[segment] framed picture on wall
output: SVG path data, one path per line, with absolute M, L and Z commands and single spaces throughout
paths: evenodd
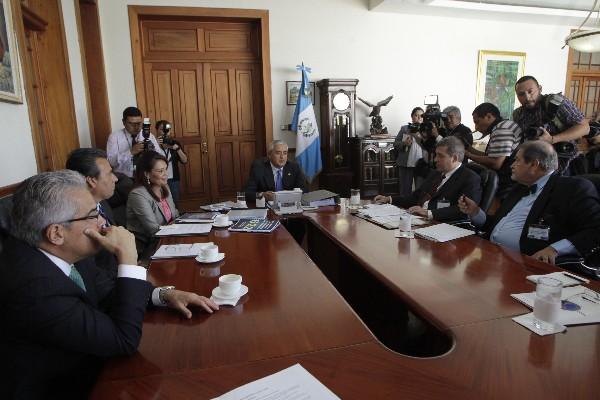
M 526 53 L 520 52 L 480 50 L 479 55 L 477 79 L 476 105 L 486 102 L 494 104 L 498 107 L 503 118 L 510 118 L 517 102 L 514 86 L 517 80 L 525 74 L 525 65 Z
M 0 101 L 5 101 L 18 103 L 22 103 L 22 95 L 20 79 L 20 73 L 18 51 L 16 44 L 11 5 L 11 0 L 0 0 Z
M 288 105 L 293 105 L 297 104 L 301 83 L 301 81 L 286 81 L 286 97 Z M 309 82 L 309 90 L 313 106 L 315 103 L 315 82 Z

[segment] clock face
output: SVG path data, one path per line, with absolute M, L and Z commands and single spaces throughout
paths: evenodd
M 341 91 L 340 90 L 333 98 L 333 107 L 337 110 L 339 111 L 343 111 L 347 109 L 350 105 L 350 100 L 349 96 L 345 93 Z

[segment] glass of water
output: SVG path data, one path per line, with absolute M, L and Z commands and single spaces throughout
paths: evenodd
M 361 203 L 361 198 L 360 189 L 351 189 L 350 194 L 351 194 L 350 199 L 350 206 L 353 207 L 359 207 Z
M 547 277 L 540 277 L 537 282 L 533 313 L 534 315 L 533 324 L 537 329 L 544 330 L 553 330 L 558 318 L 558 315 L 561 308 L 562 282 L 556 279 Z
M 237 203 L 244 206 L 246 205 L 246 197 L 245 192 L 237 192 Z

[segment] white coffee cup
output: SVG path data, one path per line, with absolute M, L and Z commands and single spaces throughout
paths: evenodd
M 236 294 L 240 292 L 242 281 L 242 276 L 237 274 L 226 274 L 219 277 L 219 286 L 220 290 L 224 295 L 231 296 Z
M 224 214 L 218 214 L 215 219 L 215 223 L 218 225 L 225 225 L 229 223 L 229 219 L 228 215 Z
M 200 253 L 201 258 L 205 260 L 209 260 L 216 259 L 218 256 L 218 246 L 213 244 L 213 245 L 206 246 L 201 248 Z

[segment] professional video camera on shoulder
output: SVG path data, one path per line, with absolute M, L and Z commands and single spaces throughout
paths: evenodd
M 443 126 L 443 121 L 447 118 L 447 114 L 442 112 L 440 106 L 438 102 L 438 95 L 430 95 L 425 97 L 424 103 L 426 107 L 426 111 L 423 115 L 423 122 L 421 125 L 421 131 L 430 135 L 434 126 L 438 128 L 438 133 Z

